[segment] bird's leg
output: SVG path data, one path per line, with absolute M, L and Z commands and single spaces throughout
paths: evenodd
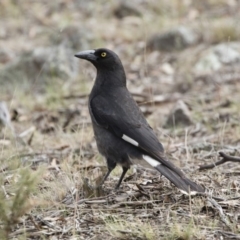
M 108 171 L 101 182 L 98 187 L 102 186 L 106 180 L 109 176 L 112 171 L 116 166 L 117 165 L 116 162 L 115 162 L 112 160 L 108 158 L 107 161 Z
M 123 166 L 122 168 L 123 170 L 120 178 L 117 185 L 116 185 L 115 189 L 118 189 L 120 186 L 123 179 L 129 168 L 130 167 L 125 167 Z

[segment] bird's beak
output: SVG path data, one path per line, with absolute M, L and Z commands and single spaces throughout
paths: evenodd
M 94 61 L 98 58 L 94 55 L 95 51 L 96 50 L 85 50 L 87 51 L 82 51 L 77 53 L 77 54 L 74 55 L 75 57 L 91 61 Z

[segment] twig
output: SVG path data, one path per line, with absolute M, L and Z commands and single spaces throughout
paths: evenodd
M 226 215 L 224 213 L 222 208 L 213 198 L 207 197 L 207 200 L 219 211 L 219 215 L 221 219 L 222 222 L 225 223 L 226 226 L 231 230 L 232 230 L 232 227 L 230 222 Z
M 199 192 L 195 195 L 198 196 L 202 196 L 213 199 L 219 201 L 224 201 L 227 200 L 219 197 L 211 196 L 213 195 L 207 192 Z
M 240 235 L 237 235 L 231 232 L 221 231 L 223 230 L 218 230 L 217 232 L 221 234 L 225 237 L 226 237 L 226 239 L 240 240 Z
M 85 201 L 85 204 L 102 204 L 107 203 L 107 199 L 103 199 L 101 200 L 93 200 Z
M 109 207 L 112 209 L 115 209 L 116 208 L 129 206 L 129 207 L 133 206 L 134 207 L 142 206 L 147 204 L 151 204 L 158 203 L 161 201 L 159 200 L 150 200 L 146 201 L 141 201 L 129 202 L 131 201 L 120 202 Z
M 226 160 L 224 161 L 238 162 L 240 163 L 240 157 L 234 157 L 226 154 L 222 152 L 219 152 L 219 155 L 224 159 Z
M 2 186 L 3 192 L 6 198 L 9 198 L 9 196 L 4 186 L 2 184 L 1 188 Z
M 37 222 L 35 222 L 35 221 L 31 215 L 29 214 L 27 214 L 30 220 L 33 224 L 36 229 L 40 231 L 41 229 Z
M 222 159 L 212 164 L 204 165 L 199 166 L 199 170 L 210 169 L 211 169 L 217 166 L 225 163 L 226 162 L 236 162 L 240 163 L 240 157 L 234 157 L 226 154 L 222 152 L 219 152 L 220 157 L 222 157 Z

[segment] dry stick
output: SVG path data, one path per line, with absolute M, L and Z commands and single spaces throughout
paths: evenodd
M 224 213 L 222 207 L 212 198 L 207 197 L 207 200 L 219 211 L 219 215 L 221 219 L 222 222 L 225 223 L 226 226 L 231 230 L 232 230 L 232 226 L 231 223 L 228 218 Z
M 226 201 L 230 199 L 225 199 L 218 197 L 216 197 L 211 194 L 207 192 L 200 192 L 196 193 L 196 196 L 202 196 L 213 199 L 219 201 Z
M 217 232 L 221 234 L 225 237 L 227 238 L 225 239 L 229 239 L 240 240 L 240 235 L 237 235 L 231 232 L 227 232 L 222 230 L 217 230 Z
M 218 162 L 212 164 L 204 165 L 199 166 L 199 170 L 210 169 L 211 169 L 226 162 L 236 162 L 240 163 L 240 157 L 234 157 L 226 154 L 222 152 L 219 152 L 219 154 L 222 158 L 221 160 L 217 161 Z
M 36 229 L 40 231 L 41 229 L 39 225 L 33 218 L 30 214 L 27 214 L 30 219 L 31 223 L 32 222 Z

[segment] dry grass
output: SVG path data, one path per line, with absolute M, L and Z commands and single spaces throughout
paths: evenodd
M 235 13 L 237 8 L 223 1 L 207 1 L 199 6 L 196 1 L 163 1 L 159 4 L 155 1 L 137 3 L 143 15 L 139 17 L 127 17 L 121 20 L 114 17 L 112 12 L 117 3 L 106 1 L 82 1 L 78 2 L 63 0 L 53 2 L 45 1 L 0 1 L 0 12 L 2 27 L 0 31 L 0 48 L 12 53 L 9 64 L 24 50 L 30 50 L 39 46 L 54 46 L 66 36 L 64 30 L 71 26 L 80 29 L 80 49 L 104 46 L 114 49 L 121 57 L 127 73 L 129 88 L 140 102 L 140 106 L 162 142 L 171 161 L 182 168 L 190 178 L 206 187 L 208 192 L 221 199 L 214 202 L 205 196 L 197 196 L 190 198 L 183 195 L 163 177 L 153 171 L 140 168 L 130 171 L 118 192 L 114 191 L 121 169 L 116 169 L 102 188 L 95 189 L 106 171 L 105 161 L 97 152 L 87 108 L 87 95 L 91 88 L 96 71 L 88 63 L 81 63 L 78 77 L 70 79 L 51 78 L 43 92 L 35 91 L 32 84 L 8 86 L 8 90 L 1 88 L 1 99 L 6 101 L 12 113 L 19 114 L 12 122 L 18 134 L 34 126 L 35 131 L 29 133 L 22 139 L 29 144 L 25 146 L 16 142 L 8 130 L 0 134 L 0 213 L 0 239 L 136 239 L 203 239 L 240 239 L 239 220 L 240 193 L 239 166 L 233 163 L 226 163 L 211 170 L 199 172 L 197 166 L 217 161 L 220 150 L 233 155 L 240 155 L 239 147 L 240 129 L 239 120 L 240 84 L 238 79 L 229 78 L 225 72 L 214 73 L 210 76 L 195 76 L 192 66 L 202 49 L 210 44 L 239 39 L 239 31 L 231 17 L 225 14 L 225 8 Z M 178 24 L 182 24 L 204 30 L 202 44 L 178 53 L 147 53 L 143 47 L 150 34 L 165 30 Z M 162 128 L 168 113 L 179 98 L 185 101 L 191 109 L 194 125 L 187 127 Z M 168 62 L 174 69 L 174 75 L 168 75 L 162 71 L 162 64 Z M 0 62 L 0 68 L 4 68 L 6 63 Z M 16 80 L 20 82 L 22 78 L 20 74 Z M 165 97 L 166 101 L 158 100 Z

